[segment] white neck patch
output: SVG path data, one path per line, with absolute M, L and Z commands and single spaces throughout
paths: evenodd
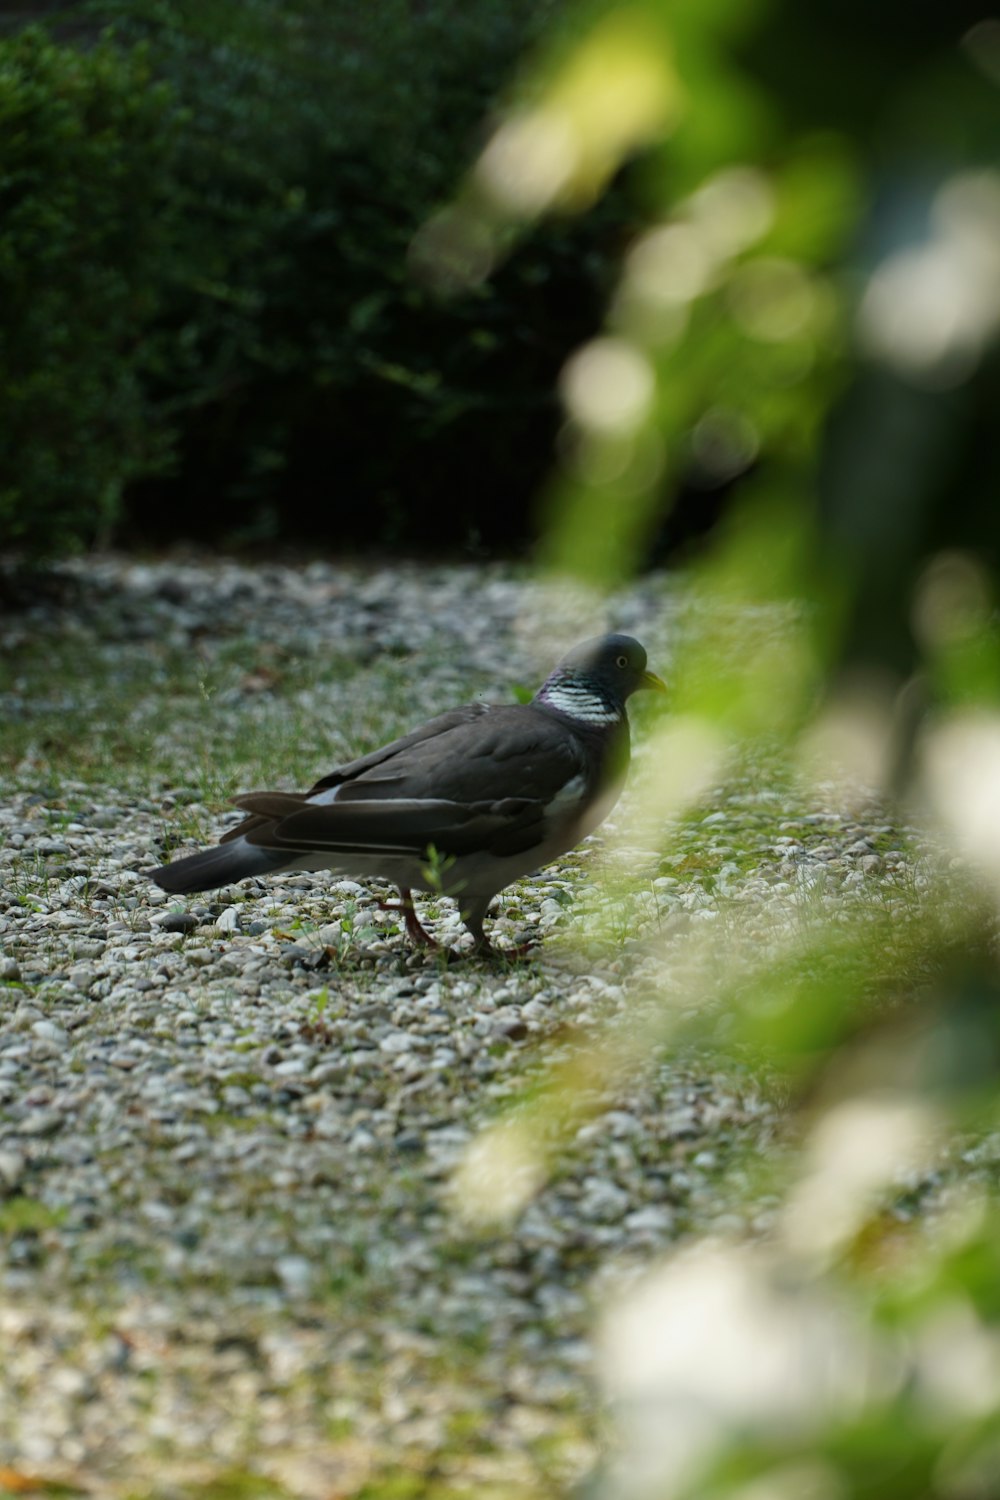
M 539 696 L 545 704 L 571 717 L 589 724 L 602 725 L 620 722 L 622 712 L 584 684 L 570 680 L 555 682 L 544 688 Z

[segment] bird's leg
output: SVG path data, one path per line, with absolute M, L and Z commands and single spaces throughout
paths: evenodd
M 498 956 L 506 960 L 515 959 L 521 959 L 527 957 L 536 951 L 538 947 L 538 938 L 532 938 L 510 948 L 499 949 L 494 946 L 491 951 Z
M 460 901 L 460 915 L 463 923 L 474 939 L 474 947 L 477 954 L 491 954 L 494 950 L 484 930 L 483 921 L 491 897 L 484 900 L 470 897 L 465 901 Z
M 538 942 L 537 938 L 532 938 L 520 944 L 509 947 L 501 947 L 494 943 L 484 936 L 481 941 L 476 941 L 475 950 L 476 954 L 486 959 L 505 962 L 512 960 L 519 960 L 529 956 L 537 950 Z
M 407 935 L 415 944 L 437 950 L 441 946 L 421 924 L 415 910 L 411 888 L 399 887 L 401 900 L 398 902 L 380 901 L 379 906 L 385 910 L 402 912 Z
M 501 948 L 490 941 L 484 930 L 483 921 L 489 901 L 477 902 L 461 909 L 463 923 L 473 935 L 476 954 L 484 958 L 507 961 L 524 957 L 536 947 L 536 939 L 510 948 Z

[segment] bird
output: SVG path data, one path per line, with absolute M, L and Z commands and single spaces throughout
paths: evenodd
M 634 637 L 612 632 L 583 641 L 561 659 L 529 702 L 493 705 L 478 701 L 445 712 L 388 744 L 336 768 L 304 793 L 259 790 L 232 799 L 247 815 L 214 846 L 147 872 L 159 887 L 174 895 L 190 894 L 280 872 L 330 870 L 345 875 L 372 877 L 397 886 L 407 935 L 416 944 L 439 947 L 420 922 L 413 903 L 414 888 L 453 896 L 476 953 L 496 952 L 483 928 L 487 909 L 500 890 L 573 849 L 607 817 L 623 789 L 631 757 L 626 703 L 636 689 L 666 690 L 663 680 L 647 668 L 647 652 Z

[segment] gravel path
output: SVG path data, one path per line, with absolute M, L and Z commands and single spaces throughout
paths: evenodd
M 888 825 L 832 807 L 787 808 L 761 787 L 728 787 L 685 844 L 657 860 L 658 831 L 640 828 L 636 791 L 615 820 L 631 840 L 604 863 L 599 840 L 508 894 L 494 929 L 503 940 L 530 931 L 544 938 L 537 961 L 517 966 L 451 965 L 409 951 L 374 887 L 303 874 L 172 903 L 138 872 L 161 859 L 165 841 L 202 840 L 226 825 L 225 796 L 246 786 L 242 765 L 270 761 L 269 783 L 289 785 L 475 691 L 502 701 L 514 682 L 533 683 L 565 645 L 599 627 L 591 600 L 558 596 L 499 568 L 359 569 L 97 558 L 63 569 L 63 588 L 0 619 L 0 660 L 78 661 L 44 693 L 29 666 L 0 683 L 6 735 L 20 734 L 0 819 L 0 1468 L 108 1495 L 216 1494 L 207 1484 L 264 1476 L 269 1496 L 379 1495 L 379 1475 L 414 1475 L 409 1495 L 550 1493 L 591 1464 L 595 1449 L 589 1332 L 592 1304 L 685 1234 L 766 1229 L 771 1204 L 745 1201 L 746 1166 L 775 1140 L 777 1112 L 754 1075 L 691 1055 L 650 1058 L 623 1093 L 610 1085 L 530 1206 L 502 1231 L 471 1231 L 449 1210 L 448 1183 L 475 1133 L 581 1034 L 633 1024 L 632 996 L 653 991 L 691 933 L 736 910 L 788 920 L 821 876 L 831 900 L 861 899 L 871 883 L 901 880 L 907 863 Z M 640 635 L 661 672 L 686 625 L 685 600 L 660 576 L 612 600 L 607 622 Z M 119 771 L 87 773 L 86 749 L 124 738 Z M 614 867 L 649 869 L 645 889 L 619 904 Z M 752 863 L 732 859 L 734 828 L 756 849 Z M 459 933 L 445 902 L 431 916 L 445 938 Z M 380 707 L 387 668 L 395 697 Z

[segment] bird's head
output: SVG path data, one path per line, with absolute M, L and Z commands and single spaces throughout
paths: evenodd
M 621 634 L 608 634 L 586 640 L 577 646 L 562 659 L 544 683 L 537 696 L 544 704 L 575 717 L 597 722 L 620 718 L 627 700 L 633 692 L 642 689 L 667 690 L 659 677 L 647 669 L 647 653 L 641 644 L 632 637 Z
M 636 690 L 647 688 L 665 692 L 665 683 L 647 668 L 647 654 L 643 646 L 634 638 L 623 634 L 608 634 L 588 639 L 578 645 L 562 659 L 556 670 L 565 676 L 578 677 L 599 686 L 624 701 Z

